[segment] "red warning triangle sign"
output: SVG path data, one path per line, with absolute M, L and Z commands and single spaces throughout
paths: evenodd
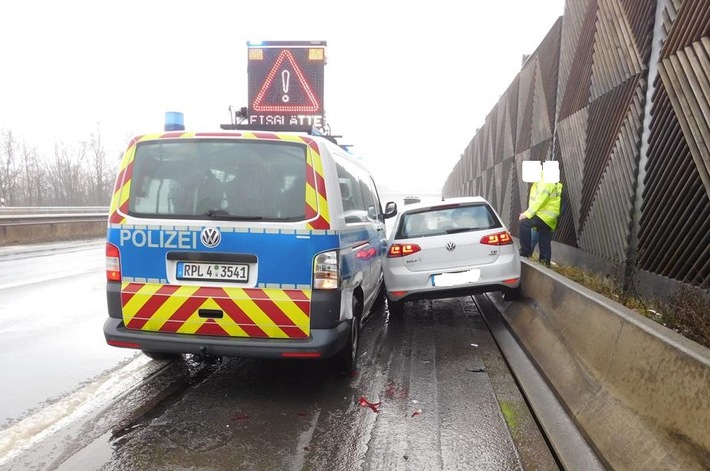
M 313 113 L 318 111 L 320 106 L 304 75 L 290 51 L 285 49 L 279 54 L 254 100 L 253 109 L 258 112 L 303 113 Z

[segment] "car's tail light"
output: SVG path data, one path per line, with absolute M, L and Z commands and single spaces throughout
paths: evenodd
M 107 281 L 121 281 L 120 254 L 119 249 L 115 246 L 107 242 L 106 247 L 106 275 Z
M 313 285 L 314 289 L 339 289 L 339 270 L 338 251 L 328 251 L 330 252 L 319 253 L 314 259 L 314 264 Z
M 481 238 L 480 243 L 486 245 L 497 245 L 495 246 L 509 245 L 513 244 L 512 237 L 508 231 L 503 231 L 501 232 L 487 235 Z
M 389 249 L 387 257 L 392 258 L 402 257 L 410 255 L 420 251 L 421 247 L 416 244 L 392 244 Z

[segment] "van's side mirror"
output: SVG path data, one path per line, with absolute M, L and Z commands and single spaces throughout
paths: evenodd
M 386 203 L 384 216 L 386 220 L 387 219 L 393 217 L 397 214 L 398 211 L 396 202 L 391 201 Z

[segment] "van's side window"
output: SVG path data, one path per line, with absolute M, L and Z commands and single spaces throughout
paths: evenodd
M 357 169 L 353 166 L 347 166 L 353 168 L 346 168 L 347 162 L 336 163 L 336 166 L 340 188 L 341 197 L 346 223 L 367 222 L 367 205 L 364 200 L 360 180 L 355 172 Z
M 378 220 L 378 217 L 381 212 L 381 209 L 375 188 L 374 183 L 370 177 L 366 177 L 361 180 L 360 183 L 367 215 L 367 217 L 370 221 L 374 221 Z

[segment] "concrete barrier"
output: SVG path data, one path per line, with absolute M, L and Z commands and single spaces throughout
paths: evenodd
M 538 264 L 523 260 L 523 302 L 506 303 L 497 294 L 491 298 L 516 337 L 543 374 L 605 465 L 614 470 L 710 470 L 710 350 Z

